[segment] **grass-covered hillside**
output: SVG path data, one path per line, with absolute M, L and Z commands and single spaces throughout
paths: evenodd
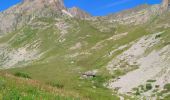
M 44 17 L 43 14 L 39 17 L 29 14 L 33 12 L 29 12 L 28 14 L 32 16 L 26 24 L 19 24 L 16 29 L 0 36 L 0 67 L 2 72 L 6 72 L 11 74 L 0 74 L 0 97 L 5 100 L 51 100 L 118 100 L 122 98 L 126 99 L 135 100 L 147 97 L 152 100 L 155 96 L 158 100 L 162 98 L 168 98 L 169 88 L 169 56 L 170 28 L 169 12 L 159 15 L 152 16 L 148 22 L 140 24 L 131 24 L 125 25 L 110 21 L 104 18 L 92 18 L 84 20 L 71 17 L 58 13 L 50 12 L 44 15 L 50 15 Z M 28 13 L 23 13 L 24 16 Z
M 31 25 L 25 26 L 14 33 L 10 33 L 1 39 L 3 41 L 0 43 L 8 43 L 8 50 L 13 49 L 17 50 L 20 48 L 27 50 L 19 50 L 18 54 L 13 53 L 16 58 L 19 56 L 24 56 L 19 59 L 7 59 L 7 64 L 2 65 L 5 67 L 17 67 L 17 68 L 7 70 L 13 73 L 19 72 L 23 72 L 27 73 L 34 79 L 39 80 L 46 83 L 57 84 L 61 85 L 63 89 L 65 89 L 69 91 L 73 91 L 79 93 L 82 97 L 92 99 L 104 100 L 113 99 L 117 99 L 119 97 L 112 95 L 112 91 L 103 86 L 103 85 L 110 76 L 108 76 L 108 72 L 104 70 L 107 70 L 102 66 L 106 63 L 105 61 L 99 62 L 95 62 L 98 60 L 104 60 L 109 61 L 109 59 L 98 59 L 108 53 L 107 52 L 107 49 L 103 48 L 103 50 L 98 52 L 94 53 L 95 49 L 92 49 L 95 47 L 96 43 L 108 38 L 115 34 L 114 29 L 112 33 L 108 32 L 101 32 L 93 27 L 90 22 L 86 21 L 71 19 L 64 19 L 63 22 L 58 22 L 54 19 L 48 18 L 41 19 L 36 19 L 30 24 L 35 24 L 40 23 L 47 24 L 44 26 L 35 27 Z M 88 79 L 81 79 L 82 74 L 87 71 L 96 69 L 100 69 L 101 67 L 101 71 L 97 77 Z M 55 24 L 62 25 L 62 23 L 67 25 L 60 28 Z M 28 51 L 29 53 L 25 55 L 24 51 Z M 65 27 L 69 27 L 66 30 Z M 29 59 L 25 59 L 26 56 Z M 103 75 L 103 73 L 107 75 Z M 18 62 L 15 64 L 13 63 Z
M 3 74 L 1 71 L 0 82 L 0 100 L 80 100 L 80 97 L 79 99 L 78 94 L 66 91 L 60 88 L 47 84 L 45 84 L 41 82 L 34 80 L 30 79 L 32 78 L 27 75 L 28 74 L 22 73 L 17 73 L 14 75 L 8 74 L 3 72 Z M 86 100 L 85 98 L 84 100 Z

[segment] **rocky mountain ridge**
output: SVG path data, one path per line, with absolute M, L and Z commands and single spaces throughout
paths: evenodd
M 10 32 L 10 30 L 14 30 L 21 25 L 28 22 L 30 20 L 37 16 L 53 16 L 55 17 L 57 13 L 61 16 L 61 14 L 64 14 L 71 17 L 75 17 L 83 19 L 96 19 L 94 18 L 90 18 L 91 16 L 87 13 L 75 7 L 67 9 L 64 5 L 63 1 L 61 0 L 24 0 L 23 2 L 1 13 L 0 14 L 1 21 L 0 34 L 2 34 Z M 156 5 L 152 6 L 144 5 L 140 7 L 137 7 L 137 8 L 125 11 L 115 14 L 104 17 L 103 19 L 109 19 L 108 22 L 115 22 L 123 24 L 139 24 L 147 22 L 152 17 L 156 15 L 160 15 L 160 14 L 165 11 L 169 8 L 168 4 L 169 6 L 168 0 L 163 0 L 163 3 L 160 5 Z M 9 20 L 8 21 L 8 22 L 5 21 Z
M 169 100 L 170 96 L 170 91 L 169 87 L 170 82 L 169 78 L 170 74 L 170 59 L 169 55 L 170 45 L 170 18 L 169 20 L 170 13 L 166 1 L 162 4 L 153 6 L 145 5 L 113 15 L 101 17 L 92 17 L 76 8 L 70 9 L 64 7 L 62 1 L 63 0 L 25 0 L 25 1 L 5 11 L 0 14 L 0 31 L 2 35 L 0 37 L 0 69 L 3 71 L 7 71 L 10 73 L 24 72 L 29 74 L 33 79 L 39 80 L 53 85 L 68 91 L 73 91 L 80 94 L 80 96 L 88 100 L 120 100 L 118 99 L 131 100 L 156 100 L 165 99 Z
M 36 17 L 48 17 L 63 16 L 69 16 L 73 17 L 82 18 L 82 19 L 90 17 L 90 15 L 83 11 L 79 9 L 74 7 L 75 8 L 67 9 L 64 5 L 63 0 L 24 0 L 24 1 L 17 5 L 16 5 L 1 13 L 0 14 L 0 19 L 1 17 L 0 24 L 1 22 L 0 29 L 0 33 L 1 35 L 9 32 L 13 30 L 17 29 L 17 28 L 22 26 L 29 22 L 29 21 L 34 19 Z
M 80 9 L 76 7 L 71 7 L 73 8 L 69 8 L 68 11 L 69 13 L 75 17 L 82 19 L 90 18 L 91 16 L 86 12 L 85 12 Z
M 163 0 L 161 4 L 150 6 L 146 4 L 147 5 L 142 5 L 133 9 L 122 11 L 122 12 L 107 16 L 106 17 L 105 19 L 111 19 L 108 21 L 112 22 L 115 22 L 123 24 L 142 24 L 148 22 L 152 18 L 156 16 L 158 16 L 165 12 L 169 9 L 169 1 L 167 0 Z

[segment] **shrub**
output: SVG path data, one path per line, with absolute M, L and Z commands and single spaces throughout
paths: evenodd
M 46 83 L 53 87 L 62 88 L 65 86 L 63 85 L 58 83 L 48 82 L 50 83 Z
M 114 76 L 120 76 L 125 74 L 123 71 L 118 69 L 119 70 L 115 70 L 114 74 L 116 75 Z
M 135 94 L 136 95 L 140 95 L 140 93 L 138 89 Z
M 150 84 L 146 84 L 146 90 L 151 90 L 152 89 L 152 85 Z
M 159 35 L 156 35 L 155 38 L 156 39 L 161 37 L 160 33 Z
M 11 90 L 4 94 L 3 95 L 3 99 L 1 100 L 21 100 L 21 96 L 22 97 L 20 93 L 16 88 L 12 88 Z
M 1 78 L 0 79 L 0 90 L 4 88 L 5 86 L 5 80 Z
M 170 83 L 169 83 L 165 85 L 164 84 L 164 89 L 166 89 L 166 90 L 170 91 Z
M 18 77 L 26 78 L 31 79 L 31 77 L 26 73 L 20 72 L 16 72 L 14 75 Z
M 150 79 L 152 80 L 147 80 L 147 82 L 156 82 L 156 80 L 154 80 Z
M 144 85 L 140 85 L 139 88 L 142 90 L 144 90 Z

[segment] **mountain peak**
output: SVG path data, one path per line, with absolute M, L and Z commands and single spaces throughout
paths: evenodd
M 89 15 L 88 13 L 84 11 L 79 8 L 75 7 L 70 8 L 68 9 L 69 13 L 71 13 L 74 17 L 81 18 L 89 18 L 90 17 L 90 13 Z
M 58 9 L 60 10 L 65 9 L 66 9 L 64 5 L 64 4 L 63 0 L 50 0 L 48 1 Z
M 167 10 L 169 8 L 170 4 L 170 0 L 163 0 L 162 2 L 162 6 L 164 10 Z
M 24 0 L 23 3 L 23 5 L 27 5 L 33 8 L 36 8 L 41 7 L 39 8 L 44 7 L 48 7 L 46 6 L 50 7 L 49 6 L 57 10 L 61 10 L 66 8 L 65 7 L 63 1 L 64 0 Z

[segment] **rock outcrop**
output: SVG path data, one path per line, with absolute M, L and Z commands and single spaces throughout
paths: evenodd
M 36 17 L 48 17 L 55 16 L 57 14 L 61 14 L 61 10 L 64 9 L 66 9 L 62 1 L 63 0 L 24 0 L 23 2 L 1 13 L 0 14 L 0 35 L 10 32 L 14 30 L 23 26 L 23 25 L 28 23 L 28 22 Z
M 170 5 L 169 0 L 163 0 L 161 4 L 157 5 L 149 6 L 151 5 L 142 5 L 133 9 L 123 11 L 119 13 L 115 14 L 113 14 L 108 16 L 107 15 L 105 19 L 110 19 L 109 22 L 116 22 L 122 24 L 142 24 L 147 22 L 153 17 L 151 16 L 155 16 L 160 15 L 166 11 L 170 8 Z
M 64 5 L 63 0 L 25 0 L 19 4 L 16 5 L 5 11 L 1 13 L 0 14 L 0 35 L 2 35 L 10 32 L 21 27 L 22 26 L 26 24 L 31 20 L 38 17 L 53 17 L 65 15 L 69 15 L 69 16 L 83 19 L 89 17 L 90 15 L 83 11 L 79 9 L 74 7 L 75 8 L 67 9 Z
M 67 10 L 71 13 L 69 14 L 71 14 L 75 17 L 80 18 L 89 18 L 91 16 L 89 14 L 76 7 L 74 7 Z
M 170 4 L 170 0 L 163 0 L 162 4 L 162 8 L 163 10 L 167 10 L 169 8 Z

